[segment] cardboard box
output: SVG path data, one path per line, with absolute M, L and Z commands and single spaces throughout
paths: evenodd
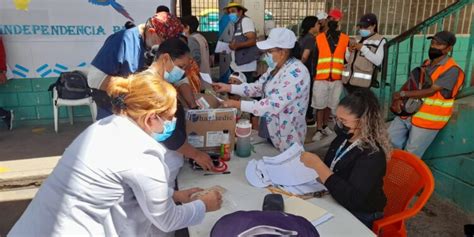
M 196 95 L 196 99 L 203 97 L 211 107 L 211 109 L 187 110 L 186 113 L 186 127 L 188 142 L 194 147 L 202 151 L 209 152 L 220 152 L 223 130 L 229 130 L 230 146 L 232 152 L 235 145 L 235 133 L 237 109 L 233 108 L 218 108 L 220 105 L 219 101 L 212 95 L 200 94 Z

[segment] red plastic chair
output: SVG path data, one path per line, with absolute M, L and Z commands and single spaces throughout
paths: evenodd
M 373 232 L 380 236 L 386 237 L 399 236 L 407 236 L 405 225 L 405 220 L 414 216 L 419 212 L 429 199 L 434 190 L 434 179 L 430 170 L 427 166 L 421 159 L 414 155 L 405 151 L 395 149 L 392 153 L 391 158 L 388 162 L 386 175 L 384 178 L 384 191 L 387 197 L 387 204 L 384 210 L 384 218 L 375 221 L 373 225 Z M 409 205 L 421 189 L 421 194 L 417 198 L 413 205 Z

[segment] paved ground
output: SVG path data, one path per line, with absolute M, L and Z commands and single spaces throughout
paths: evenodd
M 60 156 L 64 150 L 80 132 L 91 123 L 79 122 L 72 126 L 65 123 L 60 125 L 60 130 L 57 135 L 54 131 L 52 125 L 40 126 L 26 126 L 15 129 L 10 132 L 4 130 L 0 131 L 0 150 L 1 152 L 0 161 L 7 161 L 40 157 Z M 434 195 L 430 200 L 423 211 L 407 222 L 408 232 L 409 236 L 426 236 L 435 237 L 463 236 L 463 225 L 469 223 L 474 223 L 474 218 L 473 214 L 467 214 L 452 204 Z M 29 203 L 29 200 L 8 200 L 0 203 L 0 213 L 3 213 L 0 219 L 0 236 L 4 236 Z M 320 145 L 310 144 L 306 144 L 307 149 L 321 149 Z M 327 147 L 328 141 L 324 141 L 324 147 Z M 313 129 L 309 129 L 309 133 L 314 133 Z M 312 134 L 308 134 L 309 139 Z M 6 217 L 5 219 L 5 213 L 8 213 Z
M 0 161 L 15 160 L 41 157 L 56 156 L 63 154 L 64 150 L 82 130 L 83 130 L 91 123 L 82 122 L 78 122 L 73 125 L 66 123 L 60 124 L 58 133 L 54 132 L 53 124 L 49 125 L 29 126 L 23 126 L 10 131 L 4 129 L 0 130 L 0 149 L 1 153 L 0 157 Z

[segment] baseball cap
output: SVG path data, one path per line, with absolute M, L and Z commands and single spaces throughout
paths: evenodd
M 247 10 L 245 7 L 238 3 L 234 2 L 229 2 L 227 6 L 222 9 L 227 10 L 229 8 L 233 8 L 233 7 L 242 9 L 245 13 Z
M 377 19 L 376 15 L 372 13 L 368 13 L 368 14 L 363 15 L 360 19 L 357 25 L 358 26 L 363 27 L 367 27 L 371 25 L 376 25 L 377 23 Z
M 439 42 L 447 45 L 451 46 L 455 45 L 456 41 L 456 36 L 452 33 L 448 31 L 442 31 L 437 33 L 433 36 L 427 37 L 427 39 L 434 39 Z
M 323 11 L 319 11 L 316 15 L 316 18 L 317 16 L 318 20 L 322 20 L 327 18 L 328 16 L 328 14 L 327 13 Z
M 329 16 L 335 19 L 335 20 L 339 20 L 342 19 L 343 15 L 343 13 L 341 12 L 342 11 L 336 8 L 332 8 L 334 9 L 331 9 L 328 15 Z
M 262 50 L 267 50 L 273 48 L 292 49 L 295 45 L 297 39 L 293 31 L 290 30 L 285 28 L 275 28 L 271 30 L 269 35 L 267 39 L 263 41 L 257 42 L 257 47 Z
M 257 160 L 253 159 L 248 162 L 245 173 L 247 181 L 252 185 L 252 186 L 261 188 L 266 187 L 272 184 L 272 183 L 268 174 L 265 169 L 264 165 L 263 160 Z

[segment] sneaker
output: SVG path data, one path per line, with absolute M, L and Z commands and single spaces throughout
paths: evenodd
M 325 135 L 322 130 L 318 130 L 312 138 L 312 141 L 319 141 L 323 139 Z
M 316 125 L 316 121 L 314 120 L 307 120 L 306 123 L 307 123 L 307 127 L 315 127 Z
M 8 130 L 12 130 L 13 126 L 14 114 L 12 110 L 10 110 L 8 115 L 7 116 L 3 118 L 3 120 L 7 126 L 8 128 Z
M 328 127 L 330 126 L 327 126 L 322 130 L 323 134 L 328 136 L 334 133 L 334 131 L 333 131 Z

